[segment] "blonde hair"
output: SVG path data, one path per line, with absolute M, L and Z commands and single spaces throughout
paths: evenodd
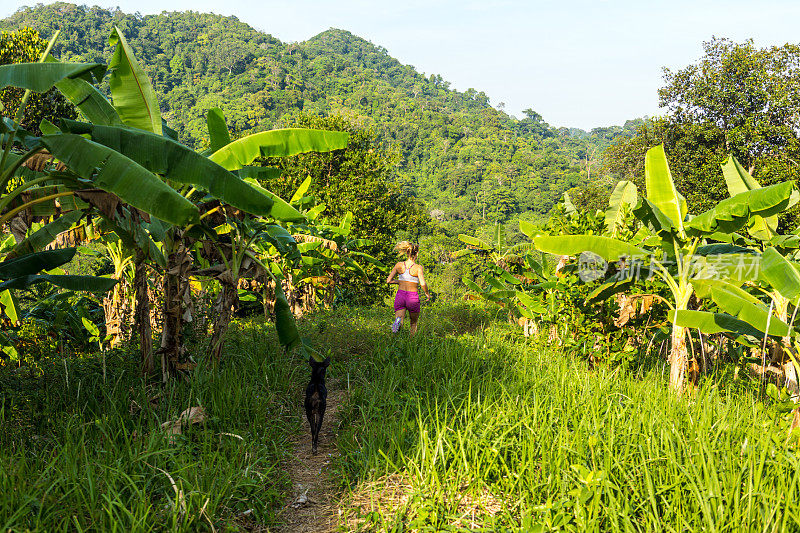
M 398 243 L 395 247 L 395 249 L 398 253 L 406 255 L 409 258 L 414 257 L 418 254 L 419 247 L 417 244 L 411 243 L 407 241 L 403 241 Z

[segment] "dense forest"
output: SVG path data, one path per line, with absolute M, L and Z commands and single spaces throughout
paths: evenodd
M 23 9 L 0 22 L 0 29 L 14 30 L 25 25 L 37 29 L 45 39 L 60 27 L 63 35 L 53 50 L 60 60 L 106 62 L 112 51 L 107 39 L 113 24 L 124 31 L 159 93 L 162 116 L 177 128 L 183 142 L 199 148 L 208 144 L 205 114 L 213 106 L 223 109 L 234 136 L 302 121 L 301 114 L 338 115 L 354 125 L 374 130 L 387 149 L 398 152 L 394 178 L 410 193 L 424 200 L 433 217 L 455 231 L 473 231 L 477 225 L 516 218 L 538 219 L 547 214 L 567 189 L 584 188 L 599 171 L 601 153 L 617 136 L 635 133 L 642 120 L 588 132 L 574 128 L 553 128 L 531 108 L 520 120 L 491 105 L 488 95 L 476 90 L 456 91 L 439 75 L 427 76 L 391 57 L 387 50 L 343 30 L 331 29 L 300 43 L 285 43 L 234 18 L 195 12 L 175 12 L 144 16 L 99 8 L 60 3 Z M 587 194 L 572 194 L 579 199 L 593 197 L 592 189 L 609 192 L 614 183 L 591 183 Z

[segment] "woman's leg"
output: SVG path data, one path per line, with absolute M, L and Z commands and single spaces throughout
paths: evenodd
M 405 309 L 398 309 L 394 312 L 396 317 L 392 326 L 392 332 L 395 333 L 399 332 L 400 328 L 401 328 L 403 319 L 405 315 Z
M 410 334 L 414 336 L 417 330 L 417 323 L 420 312 L 413 312 L 409 311 L 410 323 Z

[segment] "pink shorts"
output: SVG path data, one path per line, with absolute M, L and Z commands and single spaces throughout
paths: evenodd
M 420 313 L 420 302 L 418 293 L 415 291 L 410 291 L 398 290 L 394 302 L 394 310 L 397 311 L 403 309 L 405 309 L 412 313 Z

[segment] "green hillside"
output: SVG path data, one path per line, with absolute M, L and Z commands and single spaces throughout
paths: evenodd
M 618 135 L 634 131 L 635 121 L 624 127 L 600 128 L 587 132 L 573 128 L 553 129 L 532 109 L 521 121 L 491 106 L 489 96 L 477 90 L 455 91 L 440 75 L 427 76 L 391 57 L 387 50 L 343 30 L 330 29 L 302 43 L 285 43 L 234 18 L 195 12 L 180 12 L 143 16 L 98 8 L 61 3 L 22 9 L 0 22 L 0 29 L 13 30 L 23 26 L 35 27 L 45 39 L 58 27 L 63 31 L 54 52 L 62 60 L 106 61 L 111 53 L 107 38 L 113 24 L 118 26 L 127 36 L 159 92 L 163 117 L 179 126 L 182 140 L 197 147 L 206 143 L 205 111 L 213 106 L 222 108 L 235 134 L 293 123 L 299 113 L 342 115 L 354 123 L 373 128 L 400 155 L 396 178 L 411 192 L 426 201 L 435 218 L 468 231 L 470 226 L 514 217 L 537 218 L 547 213 L 566 190 L 585 186 L 599 169 L 599 153 Z

